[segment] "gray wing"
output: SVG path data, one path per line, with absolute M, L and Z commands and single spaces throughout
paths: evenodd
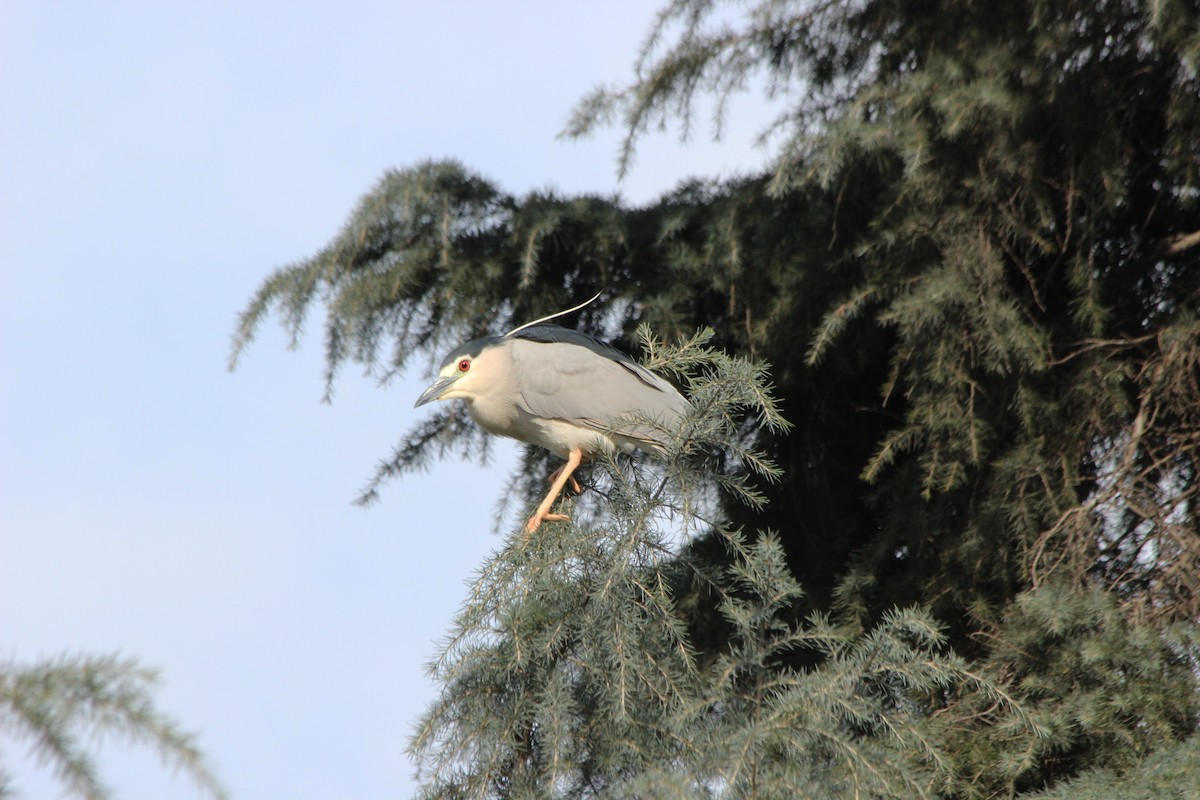
M 512 356 L 519 389 L 526 411 L 538 417 L 568 420 L 601 430 L 611 428 L 620 421 L 618 432 L 637 438 L 655 441 L 659 438 L 650 429 L 619 419 L 629 415 L 644 416 L 666 425 L 673 423 L 689 408 L 689 404 L 668 382 L 606 345 L 591 347 L 576 342 L 535 340 L 520 337 L 512 342 Z

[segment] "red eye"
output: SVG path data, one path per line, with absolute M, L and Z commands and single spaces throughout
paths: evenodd
M 471 363 L 469 359 L 465 359 L 460 360 L 457 367 L 460 372 L 465 372 L 469 370 Z

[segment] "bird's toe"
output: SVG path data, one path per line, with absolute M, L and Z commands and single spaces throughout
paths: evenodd
M 570 515 L 551 513 L 545 513 L 543 514 L 534 514 L 528 521 L 525 527 L 525 533 L 528 535 L 536 532 L 542 523 L 546 521 L 570 521 Z

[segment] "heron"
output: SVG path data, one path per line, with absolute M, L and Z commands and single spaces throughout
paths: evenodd
M 574 473 L 583 461 L 602 454 L 639 450 L 660 455 L 665 449 L 664 430 L 676 426 L 691 406 L 672 384 L 609 344 L 582 332 L 546 322 L 575 308 L 527 324 L 501 336 L 489 336 L 469 341 L 452 350 L 441 363 L 437 379 L 417 398 L 414 408 L 436 400 L 464 400 L 473 419 L 489 434 L 505 436 L 543 448 L 566 460 L 550 477 L 550 489 L 524 527 L 528 537 L 546 521 L 568 521 L 570 516 L 550 511 L 568 482 L 579 492 Z

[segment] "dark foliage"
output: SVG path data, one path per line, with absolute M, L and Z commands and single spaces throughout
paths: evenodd
M 1087 643 L 1087 624 L 1063 641 L 1045 638 L 1106 595 L 1125 626 L 1102 624 L 1126 643 L 1156 641 L 1200 616 L 1200 185 L 1200 27 L 1196 5 L 1182 0 L 994 3 L 892 0 L 759 2 L 730 17 L 708 0 L 675 0 L 662 12 L 629 87 L 599 90 L 579 105 L 569 133 L 617 123 L 629 134 L 619 160 L 627 168 L 640 134 L 659 125 L 690 125 L 697 112 L 760 79 L 787 107 L 772 133 L 780 155 L 771 173 L 723 183 L 692 182 L 639 209 L 603 197 L 511 196 L 455 163 L 432 163 L 385 175 L 327 249 L 270 277 L 241 318 L 235 354 L 274 308 L 295 336 L 313 304 L 325 305 L 329 379 L 349 359 L 391 376 L 415 355 L 432 362 L 449 343 L 510 328 L 600 292 L 602 300 L 578 314 L 579 328 L 630 345 L 640 322 L 670 340 L 711 325 L 722 348 L 768 362 L 790 431 L 747 431 L 784 472 L 761 509 L 730 499 L 723 509 L 736 526 L 776 530 L 792 574 L 806 591 L 788 611 L 795 622 L 816 609 L 868 630 L 898 606 L 925 605 L 943 622 L 955 651 L 981 665 L 997 664 L 1037 626 L 1051 660 Z M 1077 719 L 1042 693 L 1027 697 L 1077 732 L 991 776 L 980 766 L 969 794 L 1033 789 L 1112 762 L 1110 741 L 1135 741 L 1138 757 L 1189 733 L 1197 718 L 1194 699 L 1168 710 L 1154 699 L 1161 690 L 1193 699 L 1195 669 L 1168 667 L 1148 644 L 1129 665 L 1108 667 L 1144 691 L 1144 713 Z M 404 440 L 376 477 L 389 478 L 447 451 L 471 452 L 480 440 L 449 412 Z M 718 655 L 727 642 L 714 605 L 697 602 L 691 613 L 698 642 Z M 1054 588 L 1063 617 L 1021 617 L 1019 606 Z M 1072 698 L 1103 697 L 1117 689 L 1075 690 L 1074 672 L 1044 677 Z M 690 550 L 723 565 L 729 549 L 701 538 Z M 545 473 L 525 470 L 521 485 L 533 490 Z M 1027 671 L 1000 669 L 1014 683 Z

